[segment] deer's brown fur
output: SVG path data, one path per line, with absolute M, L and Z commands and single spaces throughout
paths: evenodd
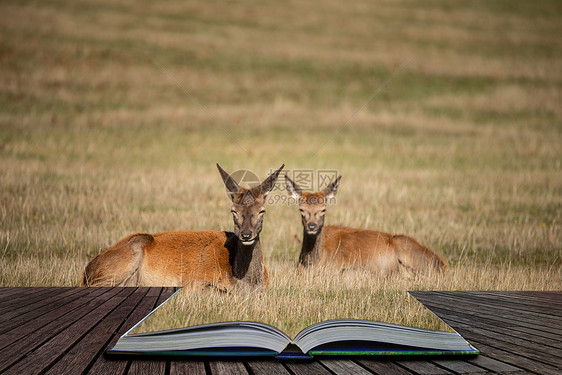
M 398 235 L 367 229 L 358 229 L 339 226 L 324 226 L 324 220 L 327 202 L 335 196 L 341 176 L 322 191 L 315 193 L 303 192 L 301 188 L 286 176 L 287 190 L 299 203 L 303 227 L 303 240 L 298 264 L 305 267 L 318 264 L 335 266 L 343 268 L 358 267 L 370 269 L 385 274 L 396 272 L 411 276 L 419 272 L 444 272 L 447 268 L 446 261 L 439 255 L 410 237 L 403 235 Z
M 217 164 L 233 203 L 232 209 L 235 228 L 235 233 L 209 230 L 201 231 L 170 231 L 153 234 L 139 233 L 127 236 L 92 259 L 86 267 L 81 282 L 81 286 L 188 286 L 196 288 L 208 286 L 228 291 L 236 287 L 250 290 L 267 288 L 269 283 L 267 268 L 264 262 L 259 236 L 262 227 L 265 197 L 272 189 L 283 166 L 271 175 L 257 187 L 250 189 L 242 188 Z

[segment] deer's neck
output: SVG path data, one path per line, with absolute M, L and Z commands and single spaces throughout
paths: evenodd
M 232 263 L 233 276 L 241 282 L 252 285 L 260 285 L 264 280 L 263 253 L 262 255 L 261 245 L 258 237 L 252 245 L 244 245 L 239 239 L 238 241 L 236 251 Z
M 322 244 L 322 228 L 315 234 L 310 234 L 303 228 L 303 239 L 301 251 L 299 258 L 299 263 L 304 266 L 308 266 L 317 263 L 320 257 L 320 252 Z

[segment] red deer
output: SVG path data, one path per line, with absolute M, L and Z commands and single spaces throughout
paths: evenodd
M 268 285 L 268 272 L 264 262 L 260 241 L 260 233 L 263 225 L 265 198 L 274 187 L 279 174 L 284 165 L 264 180 L 259 186 L 247 189 L 239 186 L 237 182 L 217 164 L 219 170 L 232 202 L 231 210 L 234 222 L 234 233 L 210 230 L 196 231 L 170 231 L 153 234 L 141 233 L 129 235 L 101 253 L 89 262 L 83 273 L 82 286 L 190 286 L 196 288 L 207 286 L 227 291 L 237 288 L 244 290 L 266 289 Z
M 286 184 L 289 194 L 298 202 L 302 219 L 303 231 L 302 249 L 299 258 L 299 265 L 305 267 L 318 264 L 331 265 L 342 268 L 359 267 L 387 274 L 398 272 L 410 276 L 420 272 L 438 271 L 443 272 L 447 269 L 447 264 L 443 258 L 428 248 L 421 245 L 413 238 L 403 235 L 396 235 L 375 230 L 359 229 L 337 226 L 324 226 L 324 222 L 327 202 L 335 197 L 340 180 L 340 176 L 322 191 L 314 193 L 305 192 L 294 182 L 286 176 Z

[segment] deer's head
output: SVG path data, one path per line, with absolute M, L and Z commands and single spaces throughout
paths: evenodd
M 307 192 L 303 192 L 301 188 L 287 176 L 285 176 L 287 190 L 290 195 L 298 202 L 303 226 L 307 234 L 316 235 L 322 230 L 324 223 L 327 201 L 335 197 L 341 177 L 340 175 L 322 191 L 314 193 Z
M 225 171 L 217 164 L 218 169 L 224 182 L 232 202 L 231 212 L 233 216 L 234 224 L 234 232 L 243 245 L 253 245 L 258 238 L 263 226 L 263 219 L 265 212 L 265 204 L 266 198 L 269 193 L 274 187 L 279 174 L 283 168 L 284 164 L 264 180 L 259 186 L 248 189 L 239 186 L 237 182 Z

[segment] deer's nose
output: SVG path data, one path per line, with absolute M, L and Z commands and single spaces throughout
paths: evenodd
M 317 227 L 318 226 L 314 223 L 311 223 L 307 224 L 308 229 L 312 231 L 316 229 Z
M 241 239 L 244 240 L 249 240 L 251 237 L 251 233 L 241 233 Z

